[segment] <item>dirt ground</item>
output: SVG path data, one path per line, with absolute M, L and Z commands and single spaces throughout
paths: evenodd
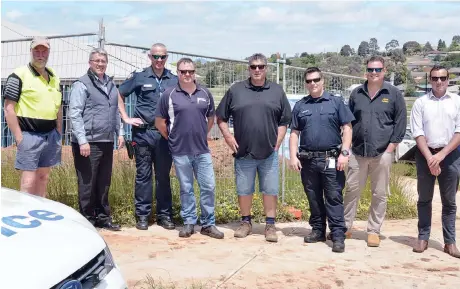
M 417 236 L 417 220 L 385 221 L 382 230 L 382 241 L 379 248 L 369 248 L 366 244 L 366 222 L 356 221 L 352 239 L 346 241 L 346 253 L 339 254 L 331 252 L 331 242 L 312 244 L 303 244 L 303 237 L 311 231 L 307 222 L 301 222 L 277 224 L 279 239 L 278 243 L 266 243 L 263 236 L 264 225 L 255 225 L 253 235 L 243 239 L 237 239 L 232 236 L 237 224 L 230 224 L 219 226 L 225 234 L 224 240 L 215 240 L 197 233 L 188 239 L 178 238 L 178 229 L 169 231 L 155 225 L 151 226 L 148 231 L 140 231 L 134 228 L 125 228 L 120 232 L 101 231 L 113 254 L 130 288 L 149 288 L 142 281 L 149 275 L 157 281 L 161 281 L 165 284 L 173 284 L 178 288 L 191 288 L 192 284 L 200 284 L 204 288 L 307 288 L 321 289 L 344 288 L 442 288 L 456 289 L 460 287 L 460 259 L 456 259 L 443 252 L 443 245 L 441 219 L 441 205 L 437 187 L 433 203 L 433 217 L 432 232 L 428 250 L 421 254 L 413 253 L 412 248 Z M 415 180 L 407 180 L 407 188 L 412 195 L 416 195 Z M 460 231 L 457 224 L 457 237 Z M 456 220 L 460 219 L 458 210 Z M 460 196 L 456 200 L 460 204 Z

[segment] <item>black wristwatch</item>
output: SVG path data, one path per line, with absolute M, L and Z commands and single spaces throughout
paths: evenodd
M 348 150 L 343 150 L 341 151 L 342 155 L 346 157 L 350 155 L 350 151 Z

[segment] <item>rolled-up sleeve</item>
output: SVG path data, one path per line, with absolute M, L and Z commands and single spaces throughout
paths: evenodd
M 72 133 L 77 139 L 79 145 L 86 144 L 87 142 L 84 124 L 83 117 L 83 112 L 88 94 L 86 87 L 82 82 L 76 81 L 72 86 L 70 94 L 69 112 L 72 128 Z
M 404 99 L 400 91 L 397 92 L 395 107 L 395 113 L 394 126 L 393 133 L 390 139 L 390 143 L 400 143 L 404 139 L 405 131 L 406 133 L 407 119 L 407 110 Z
M 288 99 L 287 98 L 286 94 L 283 91 L 281 106 L 282 112 L 279 123 L 279 126 L 288 126 L 291 122 L 292 117 L 292 113 L 291 106 Z
M 422 98 L 421 100 L 420 98 L 415 101 L 413 106 L 411 110 L 410 119 L 410 125 L 412 136 L 414 139 L 420 136 L 424 136 L 425 134 L 423 128 L 423 121 L 422 114 L 423 116 L 422 105 Z

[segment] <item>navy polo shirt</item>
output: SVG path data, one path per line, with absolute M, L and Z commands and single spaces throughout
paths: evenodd
M 349 108 L 338 98 L 329 94 L 328 92 L 324 92 L 320 98 L 314 98 L 309 95 L 295 103 L 292 114 L 292 120 L 290 128 L 294 130 L 300 131 L 300 149 L 310 151 L 323 151 L 330 150 L 337 147 L 342 144 L 341 131 L 342 126 L 355 120 L 355 119 Z
M 159 79 L 155 74 L 151 66 L 150 66 L 141 71 L 143 72 L 134 73 L 119 86 L 119 93 L 125 98 L 133 93 L 137 96 L 135 108 L 133 117 L 142 119 L 147 124 L 153 125 L 155 121 L 155 110 L 157 106 L 157 103 L 161 95 L 167 88 L 176 86 L 178 82 L 178 78 L 165 68 L 163 74 Z
M 176 86 L 168 89 L 162 94 L 156 112 L 156 116 L 167 120 L 168 132 L 168 141 L 170 150 L 173 155 L 196 155 L 210 152 L 207 141 L 208 127 L 207 118 L 215 116 L 215 109 L 213 97 L 209 90 L 202 86 L 198 85 L 195 91 L 190 95 L 185 91 L 180 88 L 180 84 Z

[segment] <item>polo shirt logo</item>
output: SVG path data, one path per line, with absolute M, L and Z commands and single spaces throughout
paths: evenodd
M 199 98 L 201 97 L 197 98 L 198 104 L 200 101 L 207 102 L 205 98 Z
M 302 113 L 309 113 L 310 111 L 308 109 L 301 112 Z
M 152 84 L 144 84 L 143 87 L 152 87 Z
M 389 101 L 389 99 L 387 98 L 383 98 L 382 101 L 384 103 L 388 103 Z

